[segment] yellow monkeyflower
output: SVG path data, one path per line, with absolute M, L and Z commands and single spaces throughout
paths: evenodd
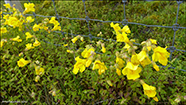
M 2 33 L 7 33 L 7 31 L 6 27 L 2 27 L 0 28 L 1 34 L 2 36 Z
M 137 55 L 138 59 L 143 67 L 145 67 L 147 65 L 151 64 L 151 61 L 147 55 L 146 51 L 143 51 L 143 50 L 138 54 Z
M 109 25 L 112 27 L 113 27 L 116 32 L 119 32 L 121 29 L 118 23 L 116 24 L 113 23 L 113 22 Z
M 4 41 L 1 41 L 0 43 L 0 47 L 2 47 L 4 45 Z
M 129 50 L 130 46 L 129 44 L 125 43 L 125 46 L 122 48 Z
M 40 27 L 40 25 L 35 24 L 33 27 L 33 31 L 39 31 Z
M 102 47 L 101 51 L 104 53 L 106 52 L 106 49 L 103 44 Z
M 31 23 L 35 20 L 30 16 L 29 15 L 26 19 L 27 24 L 28 23 Z
M 151 60 L 147 57 L 142 61 L 140 62 L 143 67 L 145 67 L 147 65 L 151 64 Z
M 118 65 L 119 70 L 120 69 L 123 68 L 125 63 L 121 58 L 117 57 L 116 58 L 116 62 Z
M 65 50 L 69 53 L 72 51 L 70 50 Z
M 100 69 L 98 71 L 99 75 L 100 75 L 105 72 L 106 69 L 107 71 L 107 67 L 103 64 L 105 63 L 100 61 L 101 60 L 96 60 L 93 65 L 93 70 L 98 69 Z
M 165 66 L 167 65 L 168 59 L 166 58 L 168 58 L 170 54 L 166 49 L 167 48 L 163 48 L 159 46 L 153 49 L 154 52 L 152 56 L 152 60 L 156 62 L 156 61 L 160 61 L 158 62 Z
M 148 96 L 148 97 L 152 97 L 155 101 L 158 101 L 158 98 L 154 96 L 156 96 L 156 88 L 154 86 L 150 86 L 147 84 L 142 80 L 140 80 L 141 85 L 142 84 L 144 92 L 144 94 Z
M 7 4 L 3 4 L 4 7 L 5 5 L 5 7 L 10 9 L 11 7 L 9 3 Z
M 79 73 L 78 72 L 78 71 L 83 72 L 85 70 L 86 60 L 87 59 L 83 59 L 79 58 L 79 56 L 74 59 L 77 61 L 74 66 L 74 68 L 72 72 L 75 74 Z
M 13 28 L 20 26 L 19 25 L 19 20 L 15 17 L 9 17 L 8 21 L 8 25 L 13 26 Z
M 26 37 L 26 41 L 29 37 L 30 38 L 34 37 L 28 32 L 25 33 Z
M 156 93 L 156 88 L 152 86 L 150 86 L 145 83 L 142 85 L 144 90 L 144 94 L 148 96 L 149 97 L 155 97 Z
M 31 11 L 31 12 L 35 12 L 35 10 L 34 5 L 35 7 L 34 3 L 24 3 L 25 11 L 23 12 L 27 13 Z
M 127 75 L 127 79 L 129 80 L 133 79 L 134 80 L 140 77 L 139 73 L 141 72 L 141 68 L 139 67 L 137 66 L 139 65 L 135 65 L 130 62 L 128 62 L 126 67 L 122 70 L 122 74 L 125 75 Z
M 153 68 L 157 71 L 159 71 L 159 66 L 155 63 L 153 63 Z
M 26 43 L 26 49 L 29 49 L 27 50 L 34 48 L 32 45 L 32 43 L 28 43 L 27 45 Z
M 131 63 L 135 65 L 139 65 L 140 64 L 140 60 L 139 62 L 137 54 L 133 54 L 131 58 Z
M 92 54 L 96 53 L 94 51 L 96 50 L 92 47 L 88 48 L 88 46 L 81 54 L 84 58 L 89 58 Z
M 55 20 L 55 17 L 52 17 L 50 21 L 48 22 L 58 26 L 59 24 L 59 22 Z
M 2 39 L 0 43 L 0 47 L 2 47 L 4 44 L 4 42 L 8 42 L 6 41 L 8 40 Z
M 16 36 L 18 37 L 11 39 L 11 40 L 19 42 L 22 42 L 22 39 L 18 39 L 20 38 L 20 36 Z
M 10 16 L 9 14 L 5 14 L 7 15 L 3 15 L 3 19 L 8 20 Z
M 68 44 L 64 44 L 63 46 L 68 46 Z
M 39 46 L 40 44 L 40 42 L 36 39 L 34 43 L 33 42 L 33 46 Z
M 122 33 L 128 33 L 126 34 L 130 33 L 131 33 L 131 32 L 128 26 L 126 24 L 121 30 Z
M 81 37 L 79 35 L 77 36 L 70 40 L 74 43 Z
M 121 33 L 123 34 L 118 33 L 116 37 L 117 41 L 118 42 L 122 42 L 129 43 L 129 40 L 126 33 Z
M 150 40 L 152 44 L 157 44 L 157 41 L 153 39 L 150 39 Z
M 93 56 L 91 56 L 87 59 L 86 63 L 86 67 L 89 67 L 93 60 Z
M 117 68 L 116 67 L 116 72 L 118 75 L 119 77 L 121 74 L 121 70 Z
M 53 31 L 57 30 L 61 31 L 61 27 L 59 25 L 55 25 L 52 30 Z
M 35 66 L 35 69 L 36 75 L 40 75 L 44 74 L 44 68 L 37 66 Z
M 44 27 L 40 27 L 46 31 L 48 31 L 48 27 L 46 26 L 42 26 Z
M 22 58 L 18 61 L 17 62 L 17 63 L 19 67 L 23 67 L 29 63 L 31 62 L 28 60 L 26 60 Z

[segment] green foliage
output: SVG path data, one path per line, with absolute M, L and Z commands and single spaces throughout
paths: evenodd
M 90 67 L 83 72 L 75 76 L 72 72 L 73 66 L 75 63 L 74 56 L 77 56 L 81 54 L 82 50 L 76 51 L 74 48 L 85 48 L 84 46 L 92 42 L 87 38 L 86 37 L 84 42 L 79 41 L 75 44 L 72 44 L 71 40 L 73 37 L 66 34 L 63 41 L 61 33 L 50 32 L 50 34 L 44 31 L 35 32 L 27 27 L 27 31 L 36 36 L 41 43 L 41 45 L 35 48 L 24 52 L 24 55 L 18 56 L 25 49 L 25 45 L 29 42 L 34 42 L 30 38 L 27 42 L 25 39 L 22 43 L 10 41 L 4 44 L 0 54 L 1 58 L 1 70 L 0 74 L 1 84 L 1 95 L 4 101 L 6 100 L 17 101 L 26 101 L 32 104 L 45 104 L 43 105 L 59 103 L 60 104 L 113 104 L 132 104 L 136 103 L 141 104 L 154 104 L 155 100 L 149 100 L 142 90 L 140 83 L 132 81 L 128 81 L 126 77 L 117 75 L 115 69 L 109 68 L 103 75 L 99 75 L 97 71 L 93 71 Z M 178 70 L 181 69 L 186 69 L 186 57 L 185 53 L 179 52 L 173 52 L 173 58 L 169 64 L 177 68 L 175 69 L 161 68 L 159 72 L 152 70 L 152 65 L 146 67 L 142 73 L 140 78 L 144 78 L 145 82 L 157 87 L 157 96 L 159 100 L 158 104 L 163 104 L 167 103 L 172 104 L 177 104 L 175 100 L 177 98 L 181 98 L 179 104 L 185 104 L 186 102 L 184 98 L 186 95 L 186 84 L 183 82 L 186 81 L 186 73 Z M 133 1 L 126 4 L 126 17 L 129 22 L 136 22 L 148 24 L 168 26 L 172 26 L 175 22 L 177 3 L 172 1 L 156 2 L 137 2 Z M 122 2 L 111 1 L 97 2 L 89 1 L 85 3 L 89 18 L 94 19 L 117 21 L 123 21 L 123 6 Z M 157 39 L 161 47 L 171 46 L 174 33 L 172 29 L 168 29 L 153 27 L 148 27 L 133 25 L 129 25 L 133 34 L 129 38 L 136 39 L 136 42 L 141 42 L 149 38 Z M 86 18 L 82 1 L 59 1 L 55 1 L 57 11 L 60 16 L 72 18 Z M 80 20 L 76 20 L 60 19 L 63 32 L 87 35 L 89 34 L 86 21 Z M 112 39 L 116 39 L 111 30 L 109 23 L 105 23 L 90 21 L 89 23 L 92 36 L 97 36 L 98 32 L 103 32 L 102 38 Z M 120 51 L 124 43 L 105 42 L 107 52 L 100 57 L 107 66 L 115 63 L 114 51 Z M 40 77 L 40 81 L 36 82 L 34 80 L 36 76 L 34 67 L 31 64 L 22 68 L 17 66 L 17 62 L 22 56 L 34 62 L 39 61 L 42 66 L 45 70 L 45 74 Z M 44 3 L 44 0 L 41 1 L 30 1 L 35 3 L 36 10 L 36 14 L 51 16 L 56 16 L 51 2 Z M 183 29 L 179 29 L 176 33 L 175 46 L 180 49 L 186 49 L 185 36 Z M 18 34 L 23 40 L 25 37 L 24 33 L 17 30 L 19 29 L 8 28 L 9 32 L 4 34 L 0 39 L 8 39 L 16 37 Z M 184 2 L 180 7 L 178 22 L 181 26 L 186 27 L 186 23 L 184 22 L 185 11 L 184 6 L 186 5 Z M 52 44 L 65 44 L 68 43 L 68 47 L 60 46 L 55 46 Z M 77 52 L 74 55 L 65 51 L 69 49 Z M 96 51 L 100 52 L 101 47 L 94 45 L 93 46 L 97 48 Z M 42 22 L 43 18 L 37 17 L 38 23 Z M 51 94 L 53 89 L 55 89 L 56 97 Z M 108 79 L 113 85 L 112 87 L 107 83 Z M 51 42 L 51 44 L 45 43 L 43 40 Z M 29 27 L 34 26 L 31 23 Z M 106 56 L 107 54 L 111 55 L 110 57 Z M 95 43 L 97 39 L 93 41 Z

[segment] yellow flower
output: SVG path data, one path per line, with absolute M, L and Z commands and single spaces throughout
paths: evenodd
M 88 46 L 81 54 L 84 58 L 88 58 L 89 57 L 93 54 L 94 54 L 95 49 L 92 47 L 88 48 Z
M 33 46 L 39 46 L 40 44 L 40 42 L 36 39 L 34 43 L 33 42 Z
M 25 19 L 28 21 L 25 22 L 30 23 L 31 23 L 35 20 L 31 18 L 33 17 L 29 16 Z
M 103 64 L 105 63 L 100 61 L 101 60 L 96 60 L 93 65 L 93 70 L 98 69 L 100 69 L 98 71 L 99 75 L 100 75 L 105 72 L 106 69 L 107 71 L 107 67 Z
M 30 38 L 34 37 L 28 32 L 25 33 L 26 37 L 26 41 L 29 37 Z
M 77 36 L 70 40 L 74 43 L 78 40 L 80 36 L 79 35 Z
M 143 67 L 145 67 L 147 65 L 151 64 L 151 60 L 147 57 L 142 61 L 140 62 Z
M 63 46 L 68 46 L 68 44 L 64 44 Z
M 11 7 L 9 3 L 7 4 L 2 5 L 5 6 L 5 7 L 10 9 Z
M 150 39 L 150 40 L 152 44 L 157 44 L 157 41 L 153 39 Z
M 143 67 L 145 67 L 147 65 L 151 64 L 151 61 L 147 55 L 147 53 L 146 52 L 142 50 L 138 55 L 137 53 L 137 57 Z
M 33 27 L 33 31 L 39 31 L 40 27 L 40 25 L 35 24 Z
M 102 33 L 101 31 L 99 34 L 96 35 L 98 36 L 102 35 Z
M 86 67 L 89 67 L 93 60 L 93 56 L 91 56 L 87 59 L 86 63 Z
M 79 56 L 74 59 L 77 61 L 75 65 L 74 66 L 73 73 L 76 74 L 79 72 L 77 71 L 83 72 L 85 69 L 86 59 L 83 59 L 79 58 Z
M 26 44 L 26 49 L 29 49 L 27 50 L 34 48 L 34 46 L 33 48 L 31 43 L 27 43 L 29 44 Z
M 133 54 L 131 58 L 131 63 L 135 65 L 139 65 L 140 64 L 140 60 L 139 62 L 137 54 Z
M 129 44 L 125 43 L 125 46 L 122 48 L 129 50 L 130 46 Z
M 44 74 L 44 68 L 37 66 L 35 66 L 35 69 L 36 75 L 40 75 Z
M 112 27 L 113 27 L 116 32 L 119 32 L 121 29 L 118 23 L 117 24 L 113 24 L 113 22 L 109 25 Z
M 35 8 L 33 7 L 36 6 L 32 3 L 27 3 L 29 4 L 25 3 L 24 2 L 25 11 L 23 12 L 27 13 L 31 11 L 34 12 L 35 12 Z
M 15 17 L 9 17 L 8 24 L 8 25 L 13 26 L 13 28 L 20 26 L 19 25 L 19 20 Z
M 8 42 L 6 41 L 8 40 L 2 39 L 0 45 L 1 48 L 4 44 L 4 42 Z
M 17 63 L 19 67 L 23 67 L 29 63 L 31 62 L 27 60 L 26 60 L 22 58 L 18 61 L 17 62 Z
M 144 90 L 144 94 L 148 96 L 149 97 L 155 97 L 156 93 L 156 88 L 152 86 L 150 86 L 145 83 L 143 84 L 142 85 Z
M 19 55 L 19 56 L 23 55 L 23 53 L 22 51 Z
M 166 48 L 163 48 L 159 46 L 155 48 L 154 48 L 153 52 L 154 50 L 154 52 L 152 56 L 152 60 L 156 62 L 156 61 L 160 61 L 158 62 L 165 66 L 167 65 L 168 59 L 166 58 L 168 58 L 170 54 L 171 53 L 167 52 Z
M 9 14 L 5 14 L 7 15 L 3 15 L 3 19 L 8 20 L 10 16 Z
M 67 50 L 68 53 L 70 53 L 70 50 Z
M 121 74 L 121 70 L 117 68 L 116 71 L 116 72 L 118 75 L 119 77 Z
M 20 36 L 16 36 L 18 37 L 12 39 L 13 41 L 22 42 L 22 39 L 18 39 L 20 38 Z
M 52 17 L 50 21 L 48 22 L 58 26 L 59 24 L 59 22 L 55 20 L 55 17 Z
M 153 97 L 153 99 L 157 102 L 158 102 L 158 98 L 157 97 Z
M 53 29 L 51 30 L 53 31 L 57 30 L 61 31 L 61 27 L 59 25 L 55 25 Z
M 44 29 L 46 31 L 48 31 L 48 27 L 44 26 L 41 28 Z
M 73 53 L 73 51 L 71 50 L 65 50 L 69 53 Z
M 106 52 L 106 49 L 103 44 L 102 47 L 101 51 L 104 53 Z
M 7 31 L 6 27 L 2 27 L 0 28 L 1 34 L 2 36 L 2 33 L 6 33 Z
M 126 24 L 121 30 L 122 33 L 128 33 L 126 34 L 130 33 L 131 33 L 131 32 L 128 26 Z
M 36 81 L 37 83 L 40 78 L 40 76 L 38 74 L 35 79 L 35 83 Z
M 129 43 L 129 40 L 126 33 L 121 33 L 123 34 L 118 33 L 116 37 L 117 41 L 118 42 L 122 42 Z
M 159 71 L 159 66 L 156 65 L 156 63 L 153 63 L 153 68 L 157 71 Z
M 123 67 L 124 67 L 125 62 L 120 58 L 118 57 L 116 57 L 116 63 L 118 64 L 118 68 L 121 69 Z
M 141 68 L 139 67 L 137 66 L 139 65 L 135 65 L 130 62 L 128 62 L 126 67 L 122 70 L 122 74 L 125 75 L 127 75 L 127 79 L 129 80 L 133 79 L 134 80 L 140 77 L 139 73 L 141 72 Z

